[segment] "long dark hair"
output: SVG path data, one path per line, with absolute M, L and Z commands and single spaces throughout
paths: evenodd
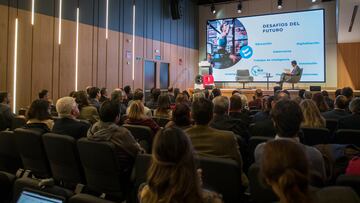
M 198 176 L 194 156 L 194 152 L 190 140 L 181 129 L 173 127 L 162 130 L 161 129 L 155 137 L 152 154 L 152 163 L 148 173 L 148 177 L 147 179 L 149 188 L 149 192 L 143 196 L 141 203 L 174 203 L 193 202 L 202 203 L 203 201 L 201 193 L 200 179 Z
M 28 109 L 27 118 L 30 119 L 37 119 L 41 121 L 49 119 L 51 119 L 51 116 L 49 112 L 50 103 L 46 100 L 40 99 L 36 99 L 38 100 L 34 100 L 30 106 L 29 111 Z
M 78 105 L 79 110 L 80 110 L 84 107 L 89 106 L 89 102 L 88 100 L 87 93 L 84 91 L 79 91 L 75 93 L 75 100 Z
M 169 95 L 166 93 L 161 94 L 158 98 L 157 102 L 158 102 L 157 114 L 160 115 L 168 115 L 168 111 L 170 110 L 170 104 L 171 104 Z

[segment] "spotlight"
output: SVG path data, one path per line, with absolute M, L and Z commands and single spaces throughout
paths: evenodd
M 237 12 L 240 14 L 242 11 L 242 5 L 241 1 L 240 1 L 237 6 Z
M 282 0 L 278 0 L 278 7 L 277 5 L 278 9 L 282 9 Z
M 312 0 L 312 3 L 315 3 L 316 1 L 317 0 Z
M 215 5 L 213 3 L 211 6 L 211 11 L 214 15 L 216 12 Z

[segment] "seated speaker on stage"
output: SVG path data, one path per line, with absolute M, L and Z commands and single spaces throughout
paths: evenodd
M 281 74 L 279 83 L 282 90 L 283 83 L 288 81 L 292 79 L 293 77 L 298 76 L 301 74 L 301 70 L 299 66 L 298 66 L 296 61 L 294 59 L 291 63 L 292 67 L 293 67 L 292 71 L 288 70 L 286 70 Z

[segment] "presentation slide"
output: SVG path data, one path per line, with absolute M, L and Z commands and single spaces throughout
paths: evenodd
M 306 11 L 255 16 L 213 20 L 207 21 L 207 59 L 212 65 L 212 73 L 216 82 L 235 82 L 237 70 L 248 70 L 255 82 L 266 82 L 266 73 L 271 74 L 270 82 L 279 81 L 281 73 L 292 71 L 291 61 L 296 60 L 299 67 L 303 69 L 301 82 L 325 82 L 324 18 L 324 9 Z

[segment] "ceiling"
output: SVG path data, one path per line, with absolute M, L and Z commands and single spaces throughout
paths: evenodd
M 338 0 L 338 43 L 343 43 L 360 42 L 360 0 Z M 354 8 L 357 4 L 359 7 L 356 13 L 353 25 L 352 30 L 353 31 L 349 32 L 349 28 L 353 14 Z
M 197 5 L 204 5 L 214 3 L 216 4 L 221 3 L 233 2 L 237 2 L 240 0 L 193 0 L 199 4 Z M 323 2 L 332 1 L 334 0 L 322 0 Z M 241 0 L 244 1 L 251 1 L 249 0 Z

